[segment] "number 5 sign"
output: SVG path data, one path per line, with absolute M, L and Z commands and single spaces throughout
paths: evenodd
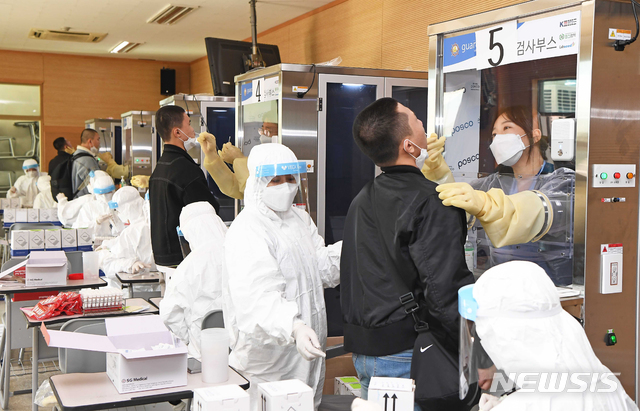
M 477 69 L 480 70 L 516 62 L 517 56 L 517 21 L 510 21 L 498 26 L 476 32 L 476 53 Z

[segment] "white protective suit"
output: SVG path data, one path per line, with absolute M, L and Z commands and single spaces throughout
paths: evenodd
M 93 194 L 88 194 L 69 201 L 64 194 L 58 194 L 58 217 L 61 223 L 66 227 L 71 228 L 77 219 L 82 208 L 90 201 L 95 199 Z M 105 171 L 95 170 L 92 176 L 90 173 L 90 180 L 88 186 L 89 192 L 93 193 L 93 185 L 96 178 L 102 176 L 109 176 Z
M 41 175 L 38 179 L 36 184 L 39 192 L 35 198 L 33 204 L 33 208 L 38 209 L 50 209 L 57 208 L 57 204 L 54 200 L 52 196 L 51 187 L 51 175 Z
M 37 180 L 39 176 L 39 169 L 37 161 L 33 159 L 28 159 L 23 162 L 23 168 L 25 175 L 19 177 L 14 184 L 14 186 L 7 193 L 6 198 L 20 198 L 21 208 L 32 208 L 35 199 L 38 193 L 37 184 Z M 15 193 L 10 191 L 15 188 Z
M 100 268 L 106 273 L 108 283 L 112 284 L 116 274 L 120 272 L 135 272 L 140 269 L 143 264 L 148 267 L 153 263 L 150 228 L 143 210 L 143 200 L 135 187 L 125 186 L 118 190 L 113 196 L 112 203 L 117 204 L 117 211 L 119 218 L 123 221 L 129 220 L 129 224 L 118 237 L 104 241 L 100 247 Z
M 99 175 L 94 178 L 91 189 L 94 197 L 82 206 L 77 217 L 71 228 L 89 228 L 92 230 L 93 240 L 97 237 L 108 237 L 117 236 L 124 228 L 124 224 L 120 220 L 110 209 L 108 203 L 112 199 L 115 188 L 113 180 L 110 176 Z M 112 216 L 108 218 L 104 218 L 108 215 Z
M 223 245 L 227 228 L 214 209 L 208 202 L 195 202 L 184 207 L 180 216 L 180 227 L 185 239 L 190 243 L 191 253 L 180 263 L 167 286 L 164 296 L 160 304 L 160 314 L 166 326 L 188 346 L 189 356 L 200 360 L 200 336 L 202 321 L 205 315 L 213 310 L 222 309 L 222 276 L 224 268 L 224 254 Z
M 497 367 L 507 373 L 541 373 L 545 372 L 590 373 L 579 378 L 587 385 L 591 385 L 592 373 L 612 373 L 609 369 L 601 363 L 594 353 L 582 327 L 572 316 L 562 309 L 555 286 L 543 269 L 534 263 L 523 261 L 512 261 L 494 267 L 486 271 L 477 281 L 473 290 L 473 296 L 477 303 L 476 330 L 482 345 Z M 610 393 L 594 393 L 587 389 L 582 393 L 560 392 L 550 393 L 518 391 L 504 398 L 494 407 L 493 411 L 517 411 L 524 410 L 547 411 L 638 410 L 615 376 L 611 375 L 607 379 L 617 382 L 617 389 Z M 533 387 L 539 387 L 534 377 L 528 376 L 526 381 L 534 381 Z M 558 386 L 562 377 L 558 375 L 554 386 Z M 607 390 L 611 387 L 605 383 L 600 385 Z M 546 386 L 551 386 L 547 380 Z
M 321 401 L 325 369 L 324 357 L 307 361 L 298 353 L 292 334 L 295 321 L 302 321 L 316 333 L 322 349 L 326 349 L 327 328 L 324 289 L 339 285 L 341 242 L 327 247 L 307 212 L 292 207 L 283 212 L 273 212 L 261 199 L 270 178 L 256 178 L 256 166 L 296 162 L 293 152 L 281 144 L 262 144 L 253 148 L 248 159 L 250 175 L 244 193 L 245 207 L 230 227 L 224 244 L 226 267 L 223 284 L 224 312 L 225 327 L 231 331 L 231 351 L 229 363 L 251 380 L 252 410 L 257 410 L 259 405 L 257 383 L 298 378 L 314 389 L 316 409 Z

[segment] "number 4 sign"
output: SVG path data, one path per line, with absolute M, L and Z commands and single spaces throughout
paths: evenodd
M 476 32 L 476 53 L 477 69 L 480 70 L 484 69 L 512 63 L 516 62 L 517 56 L 516 40 L 517 38 L 517 21 L 510 21 L 498 26 Z

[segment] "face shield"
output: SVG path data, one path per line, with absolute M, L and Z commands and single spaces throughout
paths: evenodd
M 460 399 L 463 400 L 468 397 L 470 392 L 474 396 L 478 389 L 478 368 L 479 358 L 484 357 L 476 332 L 475 326 L 475 322 L 478 305 L 473 296 L 473 284 L 460 288 L 458 292 L 458 308 L 460 316 L 459 351 L 459 364 L 460 384 L 459 391 Z
M 36 161 L 31 159 L 30 159 L 23 161 L 23 165 L 22 167 L 25 174 L 29 177 L 34 178 L 38 177 L 39 173 L 38 172 L 38 165 Z
M 183 258 L 185 258 L 189 255 L 191 251 L 189 243 L 185 238 L 179 226 L 177 227 L 176 227 L 180 245 Z
M 266 186 L 262 194 L 262 200 L 265 205 L 274 211 L 283 212 L 287 211 L 293 206 L 297 207 L 305 211 L 309 214 L 308 201 L 308 182 L 306 170 L 306 162 L 302 161 L 263 165 L 257 166 L 254 178 L 257 179 L 256 185 L 262 184 Z

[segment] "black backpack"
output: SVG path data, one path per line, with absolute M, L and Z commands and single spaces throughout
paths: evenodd
M 57 203 L 57 194 L 62 193 L 66 196 L 68 200 L 72 200 L 77 194 L 79 190 L 73 191 L 72 184 L 72 172 L 73 162 L 80 157 L 89 156 L 93 157 L 92 154 L 85 152 L 80 152 L 67 158 L 61 163 L 54 168 L 51 172 L 51 189 L 53 198 Z

